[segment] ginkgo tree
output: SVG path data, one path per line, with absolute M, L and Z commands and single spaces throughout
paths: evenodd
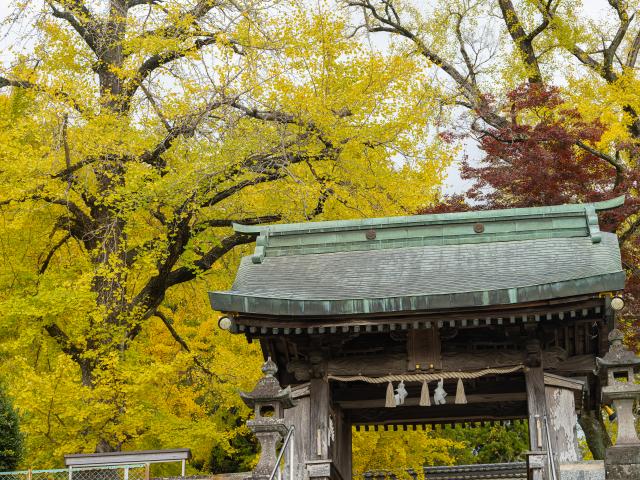
M 232 222 L 252 223 L 408 213 L 434 198 L 453 149 L 431 127 L 444 119 L 436 86 L 424 81 L 424 66 L 392 47 L 381 52 L 367 42 L 363 31 L 350 31 L 340 10 L 285 1 L 247 1 L 48 0 L 16 3 L 17 14 L 5 22 L 31 22 L 33 34 L 0 73 L 0 198 L 2 266 L 0 282 L 2 372 L 22 414 L 29 458 L 41 467 L 59 462 L 62 453 L 168 446 L 189 440 L 201 464 L 213 437 L 222 442 L 244 427 L 235 424 L 241 408 L 236 388 L 249 388 L 259 371 L 256 351 L 218 331 L 203 292 L 229 286 L 234 263 L 252 237 L 231 231 Z

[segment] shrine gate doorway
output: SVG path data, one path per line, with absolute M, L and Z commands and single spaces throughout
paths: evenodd
M 296 479 L 351 479 L 351 428 L 421 429 L 448 423 L 468 427 L 485 422 L 528 421 L 530 446 L 526 468 L 530 479 L 558 480 L 561 464 L 579 459 L 575 428 L 580 412 L 600 410 L 600 380 L 594 375 L 595 359 L 607 351 L 607 335 L 615 323 L 611 298 L 625 287 L 616 235 L 599 231 L 597 212 L 621 205 L 622 199 L 592 204 L 268 226 L 234 226 L 235 231 L 257 235 L 255 254 L 243 258 L 232 290 L 210 293 L 212 307 L 225 314 L 221 326 L 260 343 L 265 359 L 269 357 L 279 366 L 275 377 L 282 387 L 289 387 L 293 406 L 283 411 L 285 424 L 295 426 Z

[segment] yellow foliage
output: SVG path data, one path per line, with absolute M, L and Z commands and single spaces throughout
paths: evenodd
M 208 304 L 206 290 L 227 289 L 248 238 L 233 236 L 230 221 L 299 221 L 412 213 L 437 197 L 442 175 L 456 150 L 440 141 L 431 125 L 441 117 L 437 88 L 424 81 L 425 69 L 401 51 L 381 52 L 369 46 L 363 33 L 349 36 L 346 15 L 325 5 L 310 9 L 293 2 L 248 2 L 241 13 L 231 4 L 208 3 L 200 11 L 188 2 L 174 0 L 133 7 L 124 18 L 117 12 L 79 11 L 66 2 L 52 2 L 58 10 L 70 9 L 86 34 L 44 5 L 35 25 L 38 34 L 29 51 L 0 76 L 20 80 L 22 88 L 0 90 L 0 252 L 3 260 L 0 269 L 0 370 L 21 413 L 28 451 L 24 466 L 60 467 L 63 454 L 109 449 L 191 447 L 196 468 L 211 468 L 211 446 L 220 446 L 233 457 L 235 437 L 248 433 L 240 420 L 248 416 L 237 389 L 251 389 L 260 372 L 259 346 L 217 329 L 217 317 Z M 108 17 L 119 28 L 95 30 Z
M 444 438 L 440 438 L 433 432 L 408 430 L 410 431 L 367 431 L 353 432 L 353 476 L 357 477 L 365 472 L 374 471 L 387 471 L 395 473 L 400 478 L 411 478 L 405 471 L 410 468 L 422 475 L 422 466 L 441 465 L 454 465 L 456 452 L 464 449 L 466 445 L 461 442 Z

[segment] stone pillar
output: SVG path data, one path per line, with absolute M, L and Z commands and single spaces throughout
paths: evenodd
M 617 414 L 618 432 L 616 443 L 613 447 L 608 448 L 605 453 L 605 473 L 607 480 L 617 480 L 640 479 L 640 442 L 635 427 L 635 419 L 633 413 L 634 402 L 640 398 L 640 385 L 635 384 L 635 375 L 640 368 L 640 358 L 636 357 L 634 353 L 626 349 L 622 343 L 623 333 L 614 328 L 609 335 L 610 348 L 603 358 L 596 358 L 597 373 L 606 377 L 606 386 L 602 388 L 602 400 L 604 404 L 612 403 Z
M 578 419 L 576 413 L 574 391 L 570 389 L 560 387 L 556 385 L 545 385 L 545 394 L 547 407 L 549 428 L 549 434 L 552 438 L 552 444 L 555 448 L 554 455 L 557 462 L 560 465 L 564 463 L 573 463 L 583 459 L 579 448 L 577 434 L 577 429 Z
M 264 377 L 260 379 L 252 392 L 241 392 L 240 394 L 243 400 L 250 408 L 254 409 L 254 419 L 248 421 L 247 425 L 257 438 L 261 447 L 261 452 L 259 460 L 252 472 L 251 480 L 268 480 L 276 465 L 278 443 L 286 437 L 289 429 L 285 424 L 284 415 L 284 410 L 294 406 L 289 386 L 283 390 L 275 376 L 277 372 L 277 366 L 269 357 L 262 367 Z

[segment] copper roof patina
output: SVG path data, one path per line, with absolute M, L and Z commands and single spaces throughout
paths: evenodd
M 598 203 L 355 220 L 260 226 L 233 225 L 236 231 L 257 235 L 255 252 L 241 261 L 236 279 L 230 291 L 210 293 L 211 304 L 216 310 L 237 313 L 290 316 L 352 315 L 514 304 L 624 289 L 624 277 L 617 238 L 613 233 L 600 232 L 597 212 L 623 205 L 624 197 L 618 198 Z

